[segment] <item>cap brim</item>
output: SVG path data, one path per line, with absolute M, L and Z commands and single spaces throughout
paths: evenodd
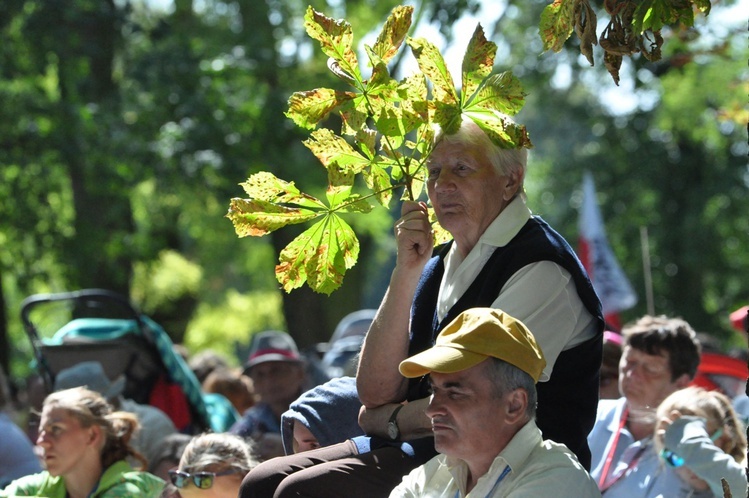
M 299 363 L 302 361 L 301 358 L 297 358 L 291 357 L 287 355 L 279 354 L 272 353 L 259 356 L 246 363 L 244 367 L 244 373 L 248 372 L 252 367 L 262 363 L 271 362 L 276 362 Z
M 428 350 L 424 351 L 405 360 L 400 363 L 399 368 L 402 375 L 408 378 L 413 378 L 422 376 L 432 372 L 443 373 L 452 373 L 464 370 L 472 367 L 480 363 L 488 358 L 489 356 L 469 351 L 457 349 L 452 347 L 441 346 L 437 345 Z

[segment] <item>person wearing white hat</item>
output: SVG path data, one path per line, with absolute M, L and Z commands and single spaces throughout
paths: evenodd
M 534 421 L 537 395 L 535 387 L 546 364 L 544 356 L 534 337 L 522 322 L 499 310 L 488 308 L 473 308 L 462 313 L 441 331 L 434 346 L 401 362 L 399 370 L 407 379 L 429 375 L 432 393 L 425 413 L 431 420 L 436 450 L 442 453 L 409 473 L 390 494 L 391 498 L 414 497 L 444 498 L 461 497 L 488 497 L 550 496 L 583 498 L 601 496 L 596 484 L 574 455 L 563 445 L 544 439 Z

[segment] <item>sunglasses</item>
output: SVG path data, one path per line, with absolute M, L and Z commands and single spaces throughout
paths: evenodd
M 235 474 L 241 472 L 241 470 L 232 468 L 221 472 L 202 472 L 190 473 L 174 469 L 169 470 L 168 473 L 172 484 L 179 489 L 184 488 L 189 481 L 191 479 L 195 486 L 200 489 L 208 489 L 212 487 L 216 477 Z
M 660 453 L 660 457 L 670 466 L 676 468 L 683 466 L 685 463 L 684 459 L 674 452 L 670 450 L 663 449 Z M 719 428 L 714 434 L 709 437 L 714 443 L 723 433 L 723 429 Z

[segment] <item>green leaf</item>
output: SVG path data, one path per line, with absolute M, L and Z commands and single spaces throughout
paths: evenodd
M 235 231 L 239 237 L 254 236 L 263 236 L 273 231 L 286 226 L 305 222 L 320 216 L 320 212 L 306 209 L 292 208 L 265 201 L 248 199 L 233 198 L 230 203 L 230 207 L 226 217 L 232 221 Z
M 635 34 L 639 35 L 645 30 L 650 29 L 653 23 L 655 13 L 653 9 L 654 0 L 642 0 L 637 6 L 633 14 L 632 23 L 632 28 Z
M 369 163 L 369 159 L 356 150 L 343 138 L 335 134 L 330 129 L 322 128 L 311 133 L 311 137 L 303 142 L 306 147 L 310 149 L 326 168 L 330 168 L 333 164 L 337 166 L 346 173 L 356 174 L 362 171 Z
M 375 197 L 381 205 L 387 208 L 392 197 L 392 188 L 391 179 L 388 173 L 387 169 L 393 166 L 394 162 L 392 159 L 377 155 L 370 164 L 368 169 L 363 172 L 364 179 L 368 188 L 375 193 Z M 401 171 L 398 167 L 395 171 Z
M 289 107 L 285 115 L 294 121 L 294 123 L 303 128 L 310 129 L 314 129 L 320 121 L 327 117 L 329 113 L 342 106 L 348 104 L 357 97 L 356 93 L 340 91 L 324 88 L 319 88 L 314 90 L 298 92 L 293 93 L 288 102 Z
M 565 42 L 569 38 L 573 31 L 574 27 L 574 8 L 575 0 L 556 0 L 551 4 L 546 6 L 541 15 L 541 19 L 539 25 L 539 34 L 543 43 L 543 50 L 546 51 L 550 49 L 557 53 L 561 51 Z
M 344 20 L 335 20 L 325 16 L 321 13 L 316 11 L 311 6 L 306 10 L 305 21 L 305 28 L 310 37 L 320 42 L 322 51 L 337 62 L 339 69 L 343 71 L 358 82 L 362 81 L 361 75 L 356 55 L 352 47 L 353 43 L 353 32 L 350 24 Z
M 480 85 L 483 80 L 491 74 L 497 49 L 496 44 L 487 40 L 480 23 L 476 28 L 465 53 L 462 65 L 462 79 L 461 104 L 464 105 L 468 102 Z
M 422 38 L 415 39 L 409 38 L 406 42 L 411 48 L 421 71 L 430 79 L 433 85 L 433 89 L 434 99 L 439 102 L 449 104 L 457 104 L 458 99 L 452 77 L 448 70 L 443 58 L 438 49 L 430 42 Z
M 478 110 L 466 111 L 464 114 L 475 122 L 492 140 L 497 145 L 503 148 L 530 148 L 532 145 L 525 126 L 515 124 L 511 122 L 505 117 L 490 109 Z
M 413 11 L 413 7 L 409 6 L 396 6 L 392 11 L 377 39 L 372 49 L 384 63 L 388 63 L 395 55 L 402 44 L 411 26 L 411 19 Z
M 525 102 L 525 96 L 527 95 L 523 90 L 522 84 L 509 70 L 502 73 L 490 76 L 481 88 L 471 99 L 469 105 L 465 106 L 464 111 L 469 112 L 487 109 L 491 109 L 496 110 L 511 116 L 517 114 L 522 108 Z
M 351 213 L 368 213 L 372 211 L 373 207 L 365 198 L 358 194 L 354 194 L 349 197 L 345 203 L 338 207 L 338 211 L 342 212 Z
M 276 278 L 287 293 L 307 282 L 311 290 L 329 295 L 341 285 L 345 272 L 357 262 L 359 251 L 359 242 L 350 226 L 340 217 L 331 213 L 322 220 L 315 224 L 297 237 L 281 251 L 279 263 L 276 267 Z
M 278 204 L 286 204 L 314 209 L 327 209 L 326 205 L 317 199 L 301 192 L 296 187 L 294 182 L 287 182 L 278 178 L 270 172 L 259 172 L 249 177 L 247 181 L 240 184 L 249 197 L 256 200 Z

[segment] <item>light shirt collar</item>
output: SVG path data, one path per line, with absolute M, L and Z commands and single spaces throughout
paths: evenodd
M 439 321 L 443 320 L 449 310 L 465 292 L 478 275 L 496 248 L 506 246 L 519 232 L 531 217 L 531 212 L 522 196 L 516 196 L 499 214 L 489 225 L 470 252 L 463 259 L 455 243 L 452 244 L 444 261 L 445 271 L 440 287 L 437 310 Z
M 496 479 L 501 475 L 506 466 L 510 468 L 509 476 L 513 476 L 513 471 L 522 467 L 528 459 L 535 448 L 542 444 L 542 437 L 534 420 L 531 420 L 522 427 L 499 454 L 495 458 L 489 470 L 485 475 L 481 476 L 471 494 L 477 496 L 484 496 L 491 491 L 495 484 Z M 466 496 L 466 486 L 468 479 L 468 466 L 462 459 L 446 456 L 445 463 L 455 482 L 459 488 L 462 496 Z

